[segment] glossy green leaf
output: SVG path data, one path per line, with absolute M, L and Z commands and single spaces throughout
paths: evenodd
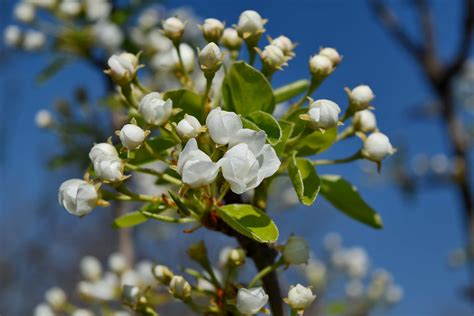
M 356 187 L 355 187 L 340 176 L 338 175 L 325 175 L 320 177 L 322 181 L 321 186 L 321 194 L 336 208 L 351 217 L 374 228 L 382 228 L 383 226 L 382 220 L 379 214 L 372 209 L 361 197 Z
M 230 204 L 217 209 L 219 215 L 227 224 L 240 233 L 259 242 L 264 243 L 275 242 L 278 238 L 279 234 L 277 226 L 275 224 L 267 214 L 251 205 L 243 204 Z
M 307 156 L 316 154 L 324 151 L 331 147 L 331 145 L 335 142 L 337 135 L 337 127 L 335 127 L 325 131 L 324 133 L 318 130 L 312 131 L 307 135 L 305 135 L 300 139 L 292 149 L 297 151 L 297 156 Z
M 114 220 L 113 227 L 118 228 L 126 228 L 135 226 L 147 221 L 149 219 L 139 211 L 133 211 L 135 212 L 128 213 Z
M 172 99 L 173 103 L 173 108 L 180 108 L 184 111 L 178 115 L 176 119 L 180 119 L 184 114 L 184 113 L 195 116 L 202 124 L 204 121 L 204 109 L 201 104 L 202 97 L 194 92 L 184 89 L 179 89 L 177 90 L 170 90 L 164 94 L 164 100 Z
M 309 80 L 299 80 L 278 88 L 274 90 L 274 94 L 276 103 L 280 103 L 288 100 L 304 92 L 309 88 L 310 82 Z
M 279 122 L 280 128 L 281 126 L 282 134 L 281 141 L 277 144 L 274 146 L 275 152 L 276 150 L 277 155 L 281 155 L 284 152 L 286 144 L 289 138 L 293 131 L 294 125 L 293 123 L 284 120 L 280 120 Z
M 280 126 L 278 122 L 271 114 L 261 111 L 256 111 L 247 116 L 249 119 L 262 130 L 266 132 L 269 143 L 273 145 L 277 144 L 281 139 L 282 135 L 282 131 Z
M 268 113 L 272 113 L 275 107 L 275 100 L 272 88 L 270 84 L 263 74 L 251 66 L 243 62 L 235 62 L 228 71 L 222 86 L 222 93 L 226 109 L 245 116 L 253 112 L 261 110 Z
M 289 160 L 288 170 L 289 176 L 294 188 L 301 203 L 305 205 L 311 205 L 315 200 L 320 190 L 321 181 L 315 169 L 310 160 L 303 158 L 296 158 L 295 152 Z

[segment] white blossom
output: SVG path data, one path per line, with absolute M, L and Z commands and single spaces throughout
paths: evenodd
M 203 25 L 202 23 L 201 28 L 204 38 L 209 42 L 218 42 L 220 39 L 223 33 L 224 28 L 224 24 L 220 21 L 216 19 L 212 18 L 207 18 L 209 19 L 205 19 Z
M 184 32 L 185 26 L 185 25 L 179 18 L 175 17 L 170 17 L 162 22 L 163 32 L 170 40 L 175 41 L 179 40 L 182 36 Z
M 47 128 L 51 127 L 54 123 L 54 120 L 52 116 L 50 111 L 42 109 L 43 110 L 38 111 L 35 116 L 35 121 L 36 125 L 40 128 Z
M 111 2 L 110 4 L 108 0 L 85 0 L 85 9 L 86 15 L 88 19 L 94 21 L 99 20 L 103 20 L 109 17 L 112 7 Z
M 152 8 L 148 8 L 140 14 L 137 21 L 139 26 L 144 29 L 148 29 L 157 25 L 159 21 L 159 13 L 156 9 Z
M 45 303 L 41 303 L 35 307 L 33 314 L 35 316 L 55 316 L 55 314 L 54 312 L 49 305 Z
M 173 103 L 171 99 L 164 101 L 160 93 L 156 92 L 151 92 L 143 97 L 140 102 L 139 107 L 139 111 L 147 123 L 159 126 L 162 125 L 168 121 L 172 113 L 172 109 Z
M 326 266 L 322 261 L 314 259 L 310 259 L 306 267 L 305 268 L 305 273 L 306 277 L 311 285 L 317 288 L 321 288 L 325 285 L 326 281 L 327 270 Z
M 152 271 L 153 269 L 153 265 L 151 262 L 147 261 L 140 261 L 136 266 L 136 270 L 138 274 L 141 279 L 141 282 L 146 286 L 151 286 L 155 284 L 156 282 L 155 278 Z
M 328 47 L 327 47 L 320 49 L 319 55 L 324 56 L 330 59 L 332 63 L 333 67 L 335 67 L 340 63 L 342 58 L 336 49 Z
M 114 253 L 109 256 L 108 261 L 108 265 L 111 271 L 118 273 L 122 273 L 123 272 L 128 268 L 128 264 L 126 258 L 120 253 Z
M 242 37 L 241 39 L 237 31 L 233 28 L 226 28 L 223 33 L 221 40 L 221 41 L 224 46 L 230 50 L 239 50 L 241 46 L 242 42 Z
M 390 304 L 395 304 L 399 302 L 403 297 L 403 288 L 397 285 L 390 285 L 387 289 L 385 295 L 385 300 Z
M 94 170 L 99 178 L 103 180 L 113 182 L 122 180 L 123 176 L 122 169 L 123 171 L 123 163 L 121 159 L 117 157 L 106 157 L 108 158 L 96 159 L 94 162 Z
M 124 147 L 125 147 L 130 150 L 132 150 L 136 149 L 140 146 L 141 146 L 145 139 L 145 133 L 143 129 L 136 125 L 132 124 L 127 124 L 122 127 L 122 128 L 119 135 L 121 141 Z
M 135 304 L 138 300 L 140 294 L 140 290 L 137 286 L 127 285 L 129 284 L 122 286 L 122 296 L 127 303 Z
M 86 256 L 81 259 L 80 264 L 80 270 L 82 274 L 85 279 L 91 281 L 95 281 L 99 280 L 102 274 L 102 267 L 100 262 L 96 257 L 90 256 Z
M 191 294 L 191 286 L 182 276 L 176 275 L 174 276 L 173 276 L 170 282 L 169 286 L 171 294 L 176 297 L 182 299 L 188 298 Z
M 42 49 L 46 42 L 46 37 L 44 33 L 37 31 L 33 30 L 29 30 L 24 33 L 23 44 L 23 48 L 28 51 L 32 51 Z
M 237 29 L 239 33 L 245 39 L 253 35 L 258 35 L 264 32 L 264 27 L 265 21 L 260 15 L 260 14 L 255 11 L 251 10 L 247 10 L 242 12 L 238 20 Z
M 66 293 L 60 288 L 58 287 L 54 287 L 46 291 L 45 296 L 45 301 L 55 310 L 60 310 L 63 308 L 67 301 Z
M 7 46 L 18 46 L 21 42 L 22 33 L 19 27 L 15 25 L 10 25 L 5 28 L 3 35 L 4 37 L 4 41 Z
M 287 56 L 292 56 L 295 45 L 289 38 L 283 35 L 281 35 L 276 38 L 272 40 L 271 41 L 271 45 L 277 46 L 277 47 L 281 49 L 283 53 Z
M 347 296 L 352 299 L 361 297 L 363 295 L 364 291 L 364 286 L 361 280 L 357 279 L 353 279 L 348 282 L 345 287 L 345 291 Z
M 369 264 L 369 259 L 366 252 L 363 248 L 358 247 L 354 247 L 346 250 L 344 252 L 345 267 L 349 275 L 354 278 L 361 278 L 365 276 L 368 270 Z
M 186 144 L 182 152 L 180 153 L 177 165 L 177 172 L 181 175 L 183 183 L 185 183 L 194 188 L 212 183 L 215 179 L 219 170 L 219 165 L 213 162 L 209 156 L 198 148 L 197 142 L 195 138 L 191 138 Z
M 138 63 L 136 56 L 130 53 L 123 52 L 125 53 L 117 54 L 113 55 L 108 59 L 109 73 L 114 80 L 119 83 L 131 80 L 135 74 Z
M 222 63 L 222 56 L 219 48 L 214 42 L 210 42 L 199 52 L 198 60 L 202 70 L 205 72 L 215 73 L 220 67 Z
M 257 314 L 265 305 L 268 301 L 268 296 L 263 289 L 263 288 L 260 287 L 248 289 L 244 288 L 240 288 L 237 295 L 237 302 L 236 306 L 239 312 L 243 314 L 252 315 Z
M 362 151 L 363 155 L 368 159 L 373 161 L 378 162 L 382 161 L 386 156 L 394 154 L 396 150 L 392 146 L 388 137 L 382 133 L 378 132 L 374 132 L 368 136 L 364 143 Z
M 369 107 L 370 103 L 375 97 L 375 96 L 372 90 L 369 86 L 365 85 L 360 85 L 348 92 L 351 106 L 357 111 L 359 111 L 365 109 Z
M 82 8 L 81 3 L 79 0 L 62 0 L 59 6 L 59 10 L 64 14 L 70 16 L 74 16 L 78 15 L 81 11 Z
M 117 158 L 119 157 L 118 153 L 116 149 L 112 144 L 107 143 L 103 142 L 105 143 L 99 143 L 94 145 L 89 152 L 89 156 L 90 160 L 94 163 L 99 160 L 101 160 L 113 158 Z
M 264 64 L 269 68 L 273 70 L 280 69 L 281 69 L 282 66 L 286 65 L 287 58 L 286 58 L 284 53 L 281 48 L 275 45 L 271 44 L 272 45 L 267 45 L 261 53 L 260 56 Z
M 312 57 L 311 56 L 309 63 L 310 71 L 313 76 L 321 77 L 323 78 L 329 75 L 333 70 L 333 64 L 331 60 L 326 56 L 322 55 L 316 55 Z
M 290 236 L 285 245 L 283 251 L 283 256 L 286 263 L 291 264 L 306 264 L 309 259 L 309 248 L 308 244 L 306 240 L 300 237 L 296 236 Z
M 153 29 L 148 32 L 146 39 L 145 37 L 146 45 L 147 45 L 152 48 L 157 52 L 167 52 L 171 50 L 173 45 L 171 41 L 166 37 L 157 29 Z
M 176 131 L 178 135 L 182 138 L 193 138 L 197 136 L 199 134 L 202 127 L 199 121 L 195 117 L 191 115 L 185 114 L 184 119 L 180 120 L 176 127 Z
M 97 204 L 98 198 L 98 194 L 94 185 L 80 179 L 71 179 L 62 183 L 59 189 L 58 197 L 60 205 L 61 205 L 71 214 L 78 216 L 82 216 L 88 214 Z
M 288 295 L 288 303 L 292 309 L 299 311 L 304 310 L 311 306 L 317 295 L 313 295 L 311 288 L 307 287 L 298 284 L 295 286 L 291 286 Z
M 375 114 L 371 111 L 367 109 L 365 110 L 359 111 L 354 114 L 353 122 L 355 130 L 360 131 L 366 133 L 375 131 L 377 128 L 377 124 Z
M 124 40 L 124 35 L 122 31 L 118 25 L 109 21 L 105 20 L 99 20 L 93 27 L 93 32 L 97 45 L 104 48 L 109 50 L 110 52 L 114 52 L 118 50 L 122 44 Z
M 242 129 L 242 122 L 240 118 L 236 113 L 232 112 L 224 111 L 219 107 L 217 107 L 210 112 L 207 117 L 206 122 L 210 136 L 213 141 L 218 144 L 224 145 L 228 144 L 231 139 L 235 136 L 238 131 Z
M 117 291 L 119 285 L 119 281 L 117 275 L 113 273 L 107 272 L 102 279 L 93 282 L 83 281 L 80 282 L 77 287 L 78 291 L 81 295 L 103 301 L 110 301 L 116 297 Z
M 168 284 L 171 280 L 171 279 L 174 275 L 172 271 L 167 267 L 162 265 L 156 265 L 153 269 L 152 271 L 155 278 L 159 281 L 164 284 Z
M 14 14 L 15 18 L 24 23 L 28 23 L 32 22 L 35 18 L 35 8 L 32 4 L 24 2 L 21 2 L 15 6 L 14 10 Z
M 310 122 L 313 128 L 320 129 L 329 129 L 333 127 L 337 126 L 341 110 L 339 106 L 334 102 L 330 100 L 325 99 L 321 99 L 315 101 L 311 103 L 308 113 Z

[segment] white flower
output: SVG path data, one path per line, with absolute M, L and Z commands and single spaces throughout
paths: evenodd
M 195 117 L 191 115 L 185 114 L 184 118 L 177 124 L 176 129 L 177 134 L 182 138 L 193 138 L 197 136 L 199 134 L 202 127 L 199 121 Z
M 238 31 L 233 28 L 226 28 L 223 33 L 221 40 L 221 41 L 224 46 L 230 50 L 239 50 L 241 46 L 242 40 L 239 36 Z
M 287 56 L 292 56 L 295 45 L 288 37 L 281 35 L 271 41 L 271 45 L 277 46 L 277 47 L 281 49 L 283 53 Z
M 122 273 L 123 272 L 128 268 L 128 264 L 126 258 L 120 253 L 114 253 L 109 256 L 108 261 L 108 265 L 111 271 L 118 273 Z
M 93 28 L 93 32 L 95 39 L 96 44 L 101 47 L 107 48 L 110 52 L 114 52 L 118 50 L 124 40 L 124 35 L 122 31 L 119 26 L 114 23 L 104 20 L 100 20 L 95 24 Z
M 237 29 L 240 35 L 245 39 L 253 35 L 259 35 L 264 32 L 264 28 L 265 20 L 255 11 L 251 10 L 247 10 L 242 12 L 238 20 Z
M 122 128 L 119 135 L 121 141 L 124 147 L 125 147 L 130 150 L 132 150 L 136 149 L 144 142 L 145 138 L 145 133 L 143 129 L 136 125 L 132 124 L 127 124 L 122 127 Z
M 40 128 L 47 128 L 51 127 L 54 123 L 54 120 L 52 116 L 50 111 L 46 110 L 43 109 L 43 110 L 38 111 L 35 116 L 35 121 L 36 125 Z
M 349 98 L 351 106 L 353 106 L 356 111 L 362 110 L 367 108 L 368 106 L 369 108 L 370 103 L 375 97 L 375 96 L 372 90 L 369 86 L 365 85 L 360 85 L 349 91 Z
M 260 185 L 263 180 L 273 175 L 279 168 L 281 163 L 272 146 L 265 143 L 266 139 L 266 134 L 262 131 L 255 131 L 248 129 L 241 129 L 230 139 L 229 146 L 230 148 L 219 162 L 221 164 L 223 176 L 230 185 L 231 190 L 235 193 L 241 194 Z
M 219 47 L 213 42 L 206 45 L 199 53 L 198 58 L 201 68 L 204 72 L 215 73 L 219 69 L 222 64 L 222 56 Z
M 195 138 L 191 138 L 186 144 L 182 152 L 180 153 L 177 165 L 177 172 L 181 175 L 183 183 L 185 183 L 194 188 L 212 183 L 215 179 L 219 170 L 219 165 L 213 162 L 208 155 L 199 149 Z
M 375 162 L 379 162 L 383 160 L 386 156 L 394 154 L 396 150 L 392 146 L 388 137 L 382 133 L 378 132 L 374 132 L 368 136 L 364 143 L 362 151 L 363 154 L 366 158 Z
M 142 12 L 138 18 L 138 24 L 141 28 L 146 29 L 148 29 L 154 26 L 156 26 L 159 20 L 159 12 L 154 8 L 149 8 Z
M 124 53 L 113 55 L 108 59 L 108 65 L 110 68 L 108 72 L 114 80 L 118 83 L 128 82 L 130 80 L 134 77 L 137 69 L 138 61 L 135 55 L 128 53 L 124 52 Z
M 122 180 L 123 176 L 122 169 L 123 171 L 123 164 L 121 159 L 117 157 L 110 157 L 106 158 L 98 159 L 94 161 L 94 169 L 96 174 L 100 179 L 113 182 Z
M 151 262 L 147 261 L 140 261 L 136 266 L 136 270 L 138 274 L 141 279 L 141 282 L 146 286 L 151 286 L 155 284 L 156 282 L 155 278 L 152 271 L 153 269 L 153 265 Z
M 286 58 L 284 53 L 281 48 L 277 46 L 272 44 L 273 45 L 267 45 L 261 53 L 260 56 L 264 64 L 269 68 L 273 70 L 280 69 L 281 69 L 282 66 L 286 65 L 287 58 Z
M 220 21 L 216 19 L 212 18 L 207 18 L 209 19 L 205 19 L 203 24 L 201 27 L 201 29 L 203 33 L 204 38 L 209 42 L 218 42 L 220 39 L 223 33 L 224 28 L 224 24 Z
M 77 309 L 70 315 L 73 316 L 94 316 L 94 313 L 92 311 L 85 309 Z
M 78 0 L 64 0 L 60 3 L 59 8 L 59 10 L 64 14 L 70 16 L 74 16 L 78 15 L 81 11 L 81 2 Z
M 311 103 L 308 113 L 310 122 L 314 129 L 329 129 L 338 125 L 339 115 L 341 111 L 340 107 L 334 102 L 326 99 L 321 99 L 315 101 Z
M 15 25 L 10 25 L 5 28 L 4 33 L 4 41 L 6 45 L 11 46 L 16 46 L 20 44 L 22 35 L 21 31 L 19 27 Z
M 147 123 L 159 126 L 162 125 L 168 121 L 172 113 L 172 109 L 173 103 L 171 99 L 164 101 L 160 93 L 156 92 L 151 92 L 143 97 L 139 105 L 139 111 L 142 115 Z
M 363 110 L 361 111 L 357 111 L 354 115 L 353 122 L 355 130 L 360 131 L 366 133 L 375 131 L 377 127 L 377 124 L 375 115 L 372 111 L 368 110 Z
M 32 22 L 35 18 L 35 8 L 32 4 L 24 2 L 21 2 L 15 6 L 14 10 L 14 14 L 15 18 L 22 22 L 27 23 L 28 23 Z
M 77 287 L 78 291 L 81 295 L 103 301 L 108 301 L 113 299 L 116 297 L 117 291 L 119 285 L 119 281 L 117 275 L 108 271 L 103 278 L 97 281 L 91 282 L 81 281 Z
M 348 249 L 343 252 L 345 264 L 345 268 L 346 268 L 349 275 L 354 278 L 361 278 L 365 276 L 367 272 L 369 264 L 369 259 L 365 250 L 359 247 L 353 247 L 355 248 Z
M 45 303 L 41 303 L 35 307 L 33 315 L 36 316 L 55 316 L 55 314 L 51 307 Z
M 155 265 L 157 266 L 153 267 L 153 274 L 157 280 L 164 284 L 169 284 L 169 283 L 174 275 L 172 271 L 167 267 L 162 265 Z
M 320 50 L 319 55 L 324 56 L 330 59 L 332 63 L 333 67 L 335 67 L 340 63 L 342 58 L 335 48 L 325 47 Z
M 41 32 L 33 30 L 29 30 L 25 32 L 23 42 L 23 48 L 28 51 L 32 51 L 41 49 L 44 46 L 46 42 L 46 36 Z
M 90 256 L 86 256 L 81 259 L 80 264 L 80 270 L 84 278 L 90 281 L 96 281 L 100 279 L 102 272 L 102 267 L 100 262 L 96 257 Z
M 48 304 L 55 310 L 60 310 L 63 308 L 67 301 L 66 293 L 60 288 L 58 287 L 54 287 L 45 292 L 45 299 Z
M 140 286 L 142 282 L 142 281 L 139 274 L 136 271 L 132 270 L 127 270 L 121 274 L 121 285 L 122 287 L 127 285 L 130 286 Z
M 328 251 L 332 252 L 339 249 L 341 247 L 342 243 L 342 238 L 340 234 L 335 232 L 330 232 L 325 236 L 323 241 L 324 245 L 324 246 Z
M 397 285 L 390 285 L 386 291 L 385 298 L 386 302 L 390 304 L 395 304 L 399 302 L 403 297 L 403 288 Z
M 347 283 L 345 287 L 345 291 L 347 296 L 352 299 L 361 297 L 364 293 L 364 286 L 360 279 L 353 279 Z
M 240 288 L 237 295 L 237 302 L 236 306 L 240 313 L 249 315 L 253 315 L 258 313 L 265 305 L 268 301 L 268 296 L 263 289 L 263 288 L 260 287 L 248 289 L 244 288 Z
M 60 205 L 61 205 L 71 214 L 78 216 L 82 216 L 88 214 L 97 204 L 98 198 L 98 194 L 94 185 L 80 179 L 71 179 L 62 183 L 59 189 L 58 197 Z
M 305 287 L 299 284 L 295 286 L 291 286 L 288 295 L 288 303 L 292 309 L 299 311 L 304 310 L 311 306 L 317 295 L 313 295 L 312 291 L 309 287 Z
M 88 19 L 93 21 L 106 19 L 109 16 L 112 9 L 112 5 L 106 0 L 85 0 L 85 5 L 86 15 Z
M 309 259 L 309 248 L 308 244 L 305 239 L 295 236 L 291 236 L 288 240 L 284 247 L 283 252 L 283 256 L 286 263 L 291 264 L 300 264 L 307 263 Z
M 310 59 L 309 63 L 310 71 L 313 76 L 321 77 L 323 78 L 329 75 L 333 70 L 333 64 L 331 60 L 326 56 L 322 55 L 316 55 L 311 58 Z
M 176 275 L 174 276 L 173 276 L 170 282 L 169 286 L 171 294 L 176 297 L 182 299 L 188 298 L 191 294 L 191 285 L 181 276 Z
M 182 36 L 184 32 L 185 26 L 183 22 L 179 19 L 175 17 L 170 17 L 162 22 L 163 30 L 164 33 L 170 40 L 175 41 L 179 40 Z
M 94 163 L 99 160 L 114 158 L 118 158 L 119 157 L 118 153 L 116 149 L 113 145 L 103 142 L 105 143 L 99 143 L 94 145 L 91 149 L 89 153 L 89 157 L 92 162 Z
M 166 52 L 171 50 L 172 48 L 172 43 L 167 37 L 163 36 L 161 32 L 157 29 L 152 29 L 152 30 L 148 32 L 146 39 L 145 37 L 146 45 L 147 45 L 152 48 L 157 52 Z
M 317 288 L 321 288 L 325 286 L 326 280 L 326 276 L 327 270 L 326 266 L 323 262 L 318 260 L 313 259 L 308 262 L 308 263 L 305 269 L 305 274 L 308 281 L 311 285 Z
M 140 293 L 140 289 L 136 286 L 128 285 L 124 285 L 122 289 L 122 295 L 124 299 L 127 303 L 135 304 L 138 300 Z
M 228 144 L 231 139 L 235 136 L 238 131 L 242 129 L 242 122 L 240 118 L 236 113 L 232 112 L 224 111 L 219 107 L 212 110 L 208 115 L 206 120 L 206 124 L 208 128 L 210 136 L 213 141 L 218 144 L 224 145 Z

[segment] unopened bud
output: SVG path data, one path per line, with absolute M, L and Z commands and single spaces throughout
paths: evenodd
M 310 59 L 309 63 L 310 71 L 313 76 L 317 78 L 324 78 L 328 76 L 333 70 L 333 64 L 329 58 L 325 56 L 321 55 L 315 55 Z
M 43 109 L 43 110 L 38 111 L 35 116 L 35 121 L 36 125 L 40 128 L 48 128 L 54 125 L 54 120 L 52 116 L 50 111 L 46 110 Z
M 263 25 L 267 22 L 260 16 L 260 14 L 255 11 L 251 10 L 247 10 L 242 12 L 239 18 L 237 26 L 237 30 L 240 36 L 246 41 L 248 45 L 252 47 L 256 46 L 262 34 L 265 30 Z
M 191 286 L 182 276 L 176 275 L 172 277 L 172 278 L 169 285 L 170 291 L 170 293 L 174 296 L 179 299 L 184 300 L 190 297 L 191 295 L 191 290 L 192 290 Z
M 224 30 L 224 24 L 220 21 L 216 19 L 212 18 L 207 18 L 209 19 L 205 19 L 203 25 L 201 25 L 201 29 L 204 37 L 208 42 L 216 42 L 216 43 L 220 40 Z
M 193 138 L 197 136 L 200 132 L 202 127 L 200 123 L 195 117 L 191 115 L 185 114 L 184 118 L 177 124 L 176 129 L 177 134 L 182 138 Z
M 372 90 L 369 86 L 365 85 L 359 85 L 350 91 L 346 90 L 348 92 L 350 104 L 354 111 L 360 111 L 366 109 L 370 106 L 370 102 L 375 98 L 375 96 Z
M 305 239 L 295 236 L 291 236 L 288 240 L 284 247 L 283 251 L 283 255 L 284 259 L 287 264 L 300 264 L 307 263 L 309 259 L 309 247 Z
M 282 35 L 270 41 L 272 46 L 273 45 L 279 47 L 285 55 L 290 57 L 294 56 L 294 55 L 293 51 L 296 45 L 287 37 Z
M 264 49 L 260 54 L 263 63 L 269 70 L 274 71 L 281 68 L 286 65 L 287 58 L 283 52 L 278 46 L 272 45 L 267 45 Z
M 174 275 L 172 271 L 167 267 L 162 265 L 156 265 L 153 269 L 152 271 L 154 276 L 157 280 L 163 284 L 168 285 L 173 277 Z
M 213 74 L 218 71 L 222 64 L 222 56 L 219 48 L 213 41 L 204 47 L 199 53 L 198 59 L 201 69 L 207 74 Z
M 58 287 L 54 287 L 50 289 L 45 293 L 45 299 L 48 304 L 55 310 L 57 311 L 61 311 L 64 307 L 67 301 L 66 293 L 60 288 Z
M 108 60 L 108 65 L 111 69 L 106 70 L 106 73 L 110 75 L 113 80 L 119 85 L 123 85 L 128 83 L 135 77 L 138 66 L 138 60 L 136 56 L 130 53 L 125 52 L 118 55 L 111 56 Z
M 354 128 L 356 131 L 360 131 L 366 133 L 375 131 L 377 128 L 377 124 L 375 114 L 371 111 L 367 109 L 368 110 L 365 110 L 359 111 L 354 114 L 353 122 Z
M 325 47 L 320 50 L 319 55 L 324 56 L 330 59 L 334 68 L 341 62 L 342 58 L 335 48 Z
M 226 28 L 223 33 L 221 40 L 222 44 L 228 49 L 232 51 L 233 50 L 239 50 L 241 46 L 242 42 L 242 38 L 240 38 L 238 32 L 233 28 Z
M 35 18 L 35 8 L 32 4 L 25 2 L 21 2 L 15 6 L 14 10 L 14 14 L 15 18 L 24 23 L 31 23 Z
M 366 158 L 375 162 L 379 162 L 383 160 L 386 156 L 394 154 L 396 150 L 392 146 L 388 137 L 382 133 L 378 132 L 375 132 L 368 136 L 364 143 L 364 146 L 362 152 Z
M 287 302 L 293 310 L 302 311 L 310 307 L 317 295 L 313 295 L 311 288 L 307 287 L 298 284 L 295 286 L 291 286 L 289 291 L 288 296 Z
M 162 22 L 163 32 L 170 40 L 176 43 L 180 40 L 184 32 L 185 26 L 185 25 L 179 18 L 175 17 L 170 17 Z
M 311 103 L 310 107 L 308 112 L 309 120 L 313 128 L 325 130 L 337 126 L 339 118 L 339 114 L 341 111 L 340 107 L 334 102 L 330 100 L 322 99 L 321 100 L 317 100 Z
M 134 150 L 141 146 L 145 139 L 145 133 L 143 129 L 136 125 L 132 124 L 127 124 L 122 127 L 119 134 L 120 138 L 120 139 L 124 147 L 125 147 L 130 150 Z

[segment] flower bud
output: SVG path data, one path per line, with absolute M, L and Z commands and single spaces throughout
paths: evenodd
M 162 22 L 163 32 L 170 40 L 176 43 L 180 40 L 183 34 L 185 29 L 185 25 L 181 20 L 176 17 L 170 17 Z
M 244 288 L 240 288 L 237 295 L 237 301 L 236 306 L 239 312 L 246 315 L 253 315 L 258 313 L 265 305 L 268 301 L 268 296 L 263 289 L 263 288 L 260 287 L 248 289 Z
M 278 47 L 274 45 L 267 45 L 264 49 L 260 54 L 263 63 L 266 67 L 272 71 L 274 71 L 278 69 L 282 69 L 282 66 L 284 66 L 288 64 L 286 63 L 287 59 L 282 50 Z
M 62 183 L 59 189 L 58 197 L 60 205 L 61 205 L 71 214 L 78 216 L 83 216 L 91 212 L 94 207 L 96 207 L 98 200 L 98 194 L 94 185 L 80 179 L 71 179 Z
M 120 131 L 119 136 L 123 146 L 130 150 L 134 150 L 141 146 L 145 139 L 145 133 L 143 129 L 136 125 L 132 124 L 125 124 Z
M 295 286 L 291 286 L 288 293 L 288 297 L 287 302 L 293 310 L 302 311 L 310 307 L 316 297 L 312 292 L 311 288 L 307 287 L 298 284 Z
M 212 18 L 207 18 L 209 19 L 205 19 L 203 24 L 201 27 L 201 29 L 203 33 L 204 38 L 209 42 L 215 42 L 217 43 L 220 39 L 223 33 L 224 28 L 224 24 L 220 21 L 216 19 Z
M 62 0 L 59 6 L 59 10 L 64 14 L 68 16 L 77 16 L 81 11 L 81 2 L 77 0 Z
M 287 264 L 300 264 L 307 263 L 309 259 L 309 247 L 305 239 L 295 236 L 291 236 L 288 240 L 284 247 L 283 251 L 283 255 L 284 259 Z
M 176 275 L 171 278 L 171 280 L 169 285 L 170 291 L 170 293 L 174 296 L 179 299 L 184 300 L 190 297 L 191 295 L 191 291 L 192 289 L 190 284 L 181 276 Z
M 162 265 L 156 265 L 153 269 L 153 274 L 157 280 L 163 284 L 168 285 L 173 277 L 174 275 L 172 271 L 167 267 Z
M 15 18 L 24 23 L 28 23 L 32 22 L 35 18 L 35 8 L 32 4 L 24 2 L 21 2 L 15 6 L 14 10 L 14 14 Z
M 328 47 L 327 47 L 320 49 L 319 55 L 324 56 L 330 59 L 332 63 L 333 68 L 334 68 L 341 62 L 342 58 L 339 54 L 336 49 Z
M 227 248 L 222 249 L 219 257 L 219 261 L 222 266 L 238 267 L 244 264 L 246 259 L 246 255 L 244 250 L 240 248 L 230 248 L 225 247 Z
M 41 303 L 35 307 L 33 314 L 35 316 L 55 316 L 55 314 L 54 312 L 49 305 L 45 303 Z
M 27 51 L 33 51 L 41 49 L 45 45 L 46 41 L 46 36 L 41 32 L 33 30 L 29 30 L 25 32 L 23 42 L 23 48 Z
M 242 42 L 242 38 L 240 38 L 238 32 L 233 28 L 226 28 L 223 33 L 221 40 L 222 44 L 228 49 L 232 51 L 239 50 L 241 46 Z
M 339 117 L 341 110 L 338 105 L 334 102 L 326 99 L 320 99 L 322 100 L 317 100 L 311 103 L 308 113 L 309 117 L 309 121 L 313 127 L 313 128 L 325 130 L 337 126 Z
M 383 160 L 386 156 L 394 154 L 396 150 L 392 146 L 388 137 L 382 133 L 378 132 L 374 132 L 368 136 L 364 143 L 362 151 L 363 154 L 366 158 L 375 162 L 379 162 Z
M 108 261 L 108 265 L 111 271 L 115 272 L 116 273 L 123 273 L 128 268 L 128 264 L 126 258 L 120 253 L 114 253 L 109 256 Z
M 206 122 L 211 139 L 217 144 L 225 145 L 229 143 L 230 139 L 234 137 L 238 131 L 242 129 L 242 122 L 239 116 L 235 112 L 222 111 L 220 107 L 214 109 L 209 113 L 207 117 Z
M 35 116 L 35 121 L 36 125 L 40 128 L 48 128 L 53 126 L 54 124 L 54 120 L 52 116 L 50 111 L 46 110 L 43 109 L 43 110 L 38 111 Z
M 64 307 L 67 301 L 66 293 L 60 288 L 58 287 L 54 287 L 45 292 L 45 299 L 46 301 L 53 309 L 57 311 L 61 311 Z
M 195 137 L 199 134 L 202 127 L 200 123 L 195 117 L 191 115 L 185 114 L 184 118 L 177 124 L 176 129 L 177 134 L 182 138 L 193 138 Z
M 90 20 L 93 21 L 107 20 L 112 10 L 112 4 L 110 1 L 96 0 L 84 0 L 86 17 Z M 52 1 L 54 0 L 49 0 Z
M 324 78 L 328 76 L 333 70 L 333 64 L 329 58 L 325 56 L 321 55 L 315 55 L 310 59 L 309 63 L 310 71 L 313 76 L 317 78 Z
M 387 289 L 385 295 L 385 300 L 386 300 L 388 304 L 395 304 L 399 302 L 403 297 L 403 288 L 397 285 L 390 285 Z
M 285 56 L 291 57 L 295 55 L 294 54 L 293 51 L 296 45 L 287 37 L 282 35 L 272 40 L 271 41 L 271 45 L 273 45 L 281 49 Z
M 242 12 L 239 18 L 239 20 L 236 28 L 240 36 L 246 41 L 248 45 L 252 47 L 256 46 L 262 34 L 265 30 L 263 25 L 267 22 L 255 11 L 251 10 L 247 10 Z
M 128 83 L 135 77 L 138 65 L 138 60 L 136 56 L 130 53 L 125 52 L 118 55 L 112 55 L 108 60 L 108 65 L 110 69 L 106 71 L 117 84 L 123 85 Z
M 123 179 L 123 164 L 121 159 L 117 157 L 106 157 L 108 158 L 98 159 L 94 161 L 94 170 L 97 176 L 102 180 L 106 181 L 115 182 L 119 181 Z
M 122 288 L 122 296 L 125 302 L 129 304 L 136 304 L 138 301 L 140 294 L 140 289 L 136 286 L 128 285 L 124 285 Z
M 102 272 L 102 267 L 99 260 L 95 257 L 91 256 L 86 256 L 81 259 L 80 264 L 80 270 L 83 276 L 86 280 L 94 282 L 100 279 Z
M 201 67 L 202 71 L 207 74 L 213 74 L 218 71 L 222 64 L 222 56 L 219 48 L 213 41 L 204 47 L 199 53 L 198 59 Z
M 101 20 L 94 24 L 93 29 L 93 33 L 95 42 L 97 46 L 102 47 L 106 49 L 110 52 L 115 52 L 119 50 L 124 40 L 124 35 L 120 27 L 116 24 L 105 20 Z
M 361 110 L 363 111 L 359 111 L 354 114 L 353 122 L 354 128 L 356 131 L 360 131 L 366 133 L 375 131 L 377 127 L 377 124 L 375 115 L 372 111 L 368 110 Z
M 90 159 L 93 163 L 97 161 L 97 160 L 101 160 L 113 158 L 118 158 L 119 156 L 117 151 L 115 147 L 112 145 L 108 143 L 99 143 L 94 145 L 91 149 L 89 153 L 89 157 Z
M 171 99 L 164 101 L 160 93 L 156 92 L 151 92 L 143 97 L 139 105 L 138 109 L 147 123 L 158 126 L 165 124 L 169 119 L 172 113 L 172 107 L 173 103 Z
M 10 25 L 5 28 L 4 33 L 4 41 L 7 46 L 17 46 L 20 44 L 22 35 L 21 31 L 19 27 L 15 25 Z
M 365 109 L 369 107 L 370 103 L 375 97 L 375 96 L 373 92 L 369 86 L 365 85 L 360 85 L 356 87 L 351 91 L 348 91 L 349 96 L 350 106 L 356 111 L 364 110 Z

